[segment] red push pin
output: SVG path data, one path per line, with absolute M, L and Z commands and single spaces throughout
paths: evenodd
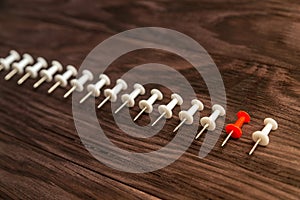
M 244 123 L 248 123 L 250 121 L 250 117 L 248 113 L 244 111 L 239 111 L 237 114 L 238 120 L 233 124 L 228 124 L 225 129 L 228 135 L 224 141 L 221 146 L 223 147 L 226 143 L 230 137 L 234 138 L 236 139 L 241 137 L 242 133 L 242 132 L 241 128 Z

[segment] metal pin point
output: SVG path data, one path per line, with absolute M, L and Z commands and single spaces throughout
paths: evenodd
M 261 137 L 260 139 L 258 139 L 254 145 L 249 153 L 250 156 L 254 151 L 260 142 L 261 141 Z
M 144 107 L 138 114 L 137 116 L 136 114 L 136 118 L 135 116 L 134 121 L 136 121 L 143 113 L 144 112 L 146 111 L 147 107 Z
M 233 129 L 227 136 L 223 142 L 221 146 L 223 147 L 227 142 L 231 136 L 233 132 Z
M 55 89 L 61 85 L 61 82 L 59 81 L 57 82 L 48 90 L 48 94 L 52 93 Z
M 152 125 L 153 126 L 157 124 L 157 122 L 165 116 L 166 112 L 163 112 Z
M 208 129 L 209 124 L 205 124 L 201 131 L 199 132 L 195 138 L 196 139 L 198 139 L 201 135 L 206 129 L 207 127 Z

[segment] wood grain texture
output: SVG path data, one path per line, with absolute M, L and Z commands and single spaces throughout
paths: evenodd
M 73 64 L 78 68 L 85 57 L 98 43 L 115 34 L 135 27 L 155 26 L 173 29 L 188 35 L 200 43 L 210 54 L 218 66 L 226 87 L 227 101 L 226 124 L 236 120 L 236 112 L 242 109 L 248 111 L 252 117 L 251 125 L 244 125 L 244 136 L 238 140 L 230 140 L 224 149 L 219 147 L 226 134 L 221 135 L 217 144 L 207 157 L 199 160 L 198 153 L 204 138 L 193 142 L 189 149 L 175 162 L 163 169 L 146 174 L 129 174 L 112 169 L 95 160 L 84 147 L 76 131 L 73 121 L 71 99 L 64 100 L 62 96 L 67 90 L 59 88 L 50 96 L 46 91 L 53 83 L 46 83 L 36 90 L 31 89 L 35 80 L 29 80 L 21 86 L 17 86 L 16 82 L 20 76 L 15 76 L 11 81 L 4 81 L 5 71 L 0 73 L 0 198 L 5 199 L 218 199 L 299 199 L 300 187 L 299 101 L 300 89 L 300 73 L 299 69 L 300 47 L 300 5 L 298 1 L 255 1 L 233 0 L 199 1 L 195 0 L 181 1 L 131 1 L 127 0 L 105 1 L 54 0 L 40 1 L 29 0 L 24 2 L 14 1 L 0 1 L 0 56 L 5 56 L 10 49 L 31 53 L 34 57 L 43 56 L 48 60 L 57 59 L 65 65 Z M 201 116 L 210 115 L 210 96 L 201 78 L 186 61 L 166 52 L 141 50 L 124 56 L 114 62 L 107 71 L 113 82 L 133 67 L 143 63 L 156 62 L 168 65 L 180 71 L 190 82 L 198 96 L 204 103 L 206 107 Z M 101 125 L 112 142 L 127 150 L 139 152 L 147 152 L 161 148 L 174 137 L 171 133 L 178 121 L 179 108 L 174 109 L 175 117 L 168 121 L 159 134 L 148 139 L 130 138 L 115 125 L 108 103 L 97 114 Z M 270 134 L 270 144 L 266 147 L 259 147 L 251 157 L 246 154 L 253 145 L 250 133 L 262 129 L 264 117 L 272 117 L 278 121 L 280 129 Z M 167 103 L 171 92 L 166 88 L 161 87 L 167 97 L 160 103 Z M 137 123 L 141 125 L 149 123 L 147 116 L 143 116 Z M 132 117 L 140 110 L 135 106 L 131 111 Z M 147 85 L 147 97 L 152 85 Z M 97 104 L 102 100 L 103 96 L 96 100 Z

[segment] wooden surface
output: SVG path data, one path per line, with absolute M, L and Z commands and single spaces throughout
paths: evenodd
M 189 149 L 174 163 L 160 170 L 143 174 L 130 174 L 112 169 L 95 160 L 83 146 L 76 132 L 72 116 L 71 99 L 64 100 L 62 97 L 66 90 L 60 88 L 49 96 L 46 91 L 53 83 L 44 84 L 36 90 L 32 90 L 32 84 L 37 80 L 28 80 L 23 86 L 17 86 L 16 82 L 20 76 L 15 76 L 11 81 L 4 81 L 5 71 L 0 71 L 0 199 L 179 199 L 299 199 L 300 175 L 299 113 L 300 77 L 299 67 L 300 49 L 300 1 L 245 1 L 241 0 L 223 1 L 172 1 L 164 0 L 155 2 L 119 0 L 113 1 L 37 1 L 0 1 L 0 55 L 5 57 L 10 49 L 31 53 L 34 57 L 43 56 L 49 60 L 56 59 L 65 64 L 73 64 L 78 67 L 92 48 L 105 39 L 119 32 L 138 27 L 151 26 L 170 28 L 186 34 L 193 38 L 206 48 L 216 63 L 222 75 L 226 89 L 227 99 L 227 107 L 226 124 L 236 120 L 236 112 L 242 109 L 250 112 L 253 121 L 243 129 L 245 133 L 241 139 L 229 141 L 225 148 L 219 147 L 226 134 L 221 135 L 217 144 L 207 157 L 199 160 L 198 153 L 204 138 L 193 142 Z M 124 73 L 136 65 L 151 62 L 159 62 L 176 68 L 186 75 L 206 108 L 201 115 L 209 115 L 211 109 L 209 96 L 198 75 L 191 73 L 191 66 L 175 56 L 160 52 L 147 53 L 140 51 L 131 54 L 113 63 L 107 72 L 114 81 Z M 171 131 L 178 122 L 178 108 L 175 109 L 175 117 L 169 121 L 160 133 L 148 140 L 134 140 L 123 133 L 115 126 L 108 103 L 98 114 L 100 122 L 110 139 L 121 147 L 138 152 L 159 149 L 172 139 Z M 262 128 L 264 117 L 272 117 L 278 121 L 279 129 L 270 134 L 270 144 L 266 147 L 259 146 L 252 156 L 246 155 L 253 145 L 251 133 Z M 147 116 L 143 116 L 139 123 L 147 123 Z M 139 110 L 135 106 L 131 114 L 135 115 Z M 167 97 L 162 103 L 169 102 Z M 171 92 L 165 89 L 165 93 Z

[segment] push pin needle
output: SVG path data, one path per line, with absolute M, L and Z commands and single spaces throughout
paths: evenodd
M 120 79 L 118 79 L 114 88 L 110 89 L 108 89 L 104 90 L 104 96 L 106 97 L 98 106 L 98 108 L 101 108 L 109 99 L 111 102 L 115 102 L 117 100 L 117 96 L 122 90 L 126 90 L 128 86 L 127 87 L 127 83 L 124 80 Z
M 123 108 L 127 105 L 129 107 L 133 107 L 135 103 L 134 99 L 139 95 L 144 95 L 145 93 L 145 88 L 140 84 L 136 83 L 135 85 L 134 83 L 134 90 L 129 94 L 125 94 L 121 96 L 121 99 L 123 103 L 115 112 L 115 114 L 117 113 Z
M 71 86 L 72 85 L 71 89 L 66 92 L 64 96 L 64 98 L 66 98 L 72 93 L 76 90 L 79 92 L 83 91 L 84 87 L 84 84 L 88 81 L 94 80 L 93 79 L 93 74 L 88 70 L 83 70 L 82 72 L 82 76 L 80 78 L 76 79 L 72 79 L 70 82 Z
M 198 139 L 204 131 L 205 130 L 207 129 L 211 131 L 214 130 L 215 130 L 216 126 L 216 122 L 215 124 L 216 119 L 220 116 L 224 116 L 226 112 L 224 108 L 221 105 L 215 104 L 212 108 L 213 113 L 208 117 L 205 117 L 201 118 L 200 122 L 203 127 L 201 131 L 199 132 L 195 138 L 196 139 Z
M 201 111 L 202 111 L 204 107 L 202 102 L 196 99 L 195 99 L 191 101 L 192 106 L 187 111 L 183 111 L 179 112 L 179 117 L 181 121 L 181 123 L 172 131 L 175 132 L 184 124 L 189 124 L 189 125 L 193 123 L 194 120 L 193 117 L 198 110 Z
M 172 112 L 173 108 L 177 105 L 182 105 L 183 101 L 182 97 L 179 95 L 174 93 L 174 94 L 171 95 L 171 99 L 173 99 L 166 105 L 160 105 L 158 108 L 159 113 L 161 114 L 158 118 L 152 125 L 153 126 L 161 119 L 164 117 L 168 119 L 172 117 L 173 113 Z
M 77 71 L 75 67 L 71 65 L 66 66 L 67 70 L 64 74 L 61 75 L 61 74 L 56 75 L 55 78 L 56 83 L 51 87 L 48 91 L 49 94 L 53 92 L 58 86 L 66 87 L 68 83 L 68 79 L 72 77 L 70 76 L 75 76 L 77 75 Z
M 151 94 L 152 96 L 146 100 L 141 100 L 139 103 L 139 108 L 142 109 L 138 115 L 134 118 L 134 122 L 135 121 L 145 112 L 150 113 L 153 111 L 153 105 L 156 100 L 161 100 L 163 99 L 163 95 L 160 91 L 156 89 L 152 89 L 151 92 Z
M 48 65 L 45 59 L 41 57 L 38 57 L 37 59 L 37 63 L 32 66 L 28 66 L 25 70 L 27 72 L 24 76 L 19 79 L 17 83 L 19 84 L 17 85 L 20 85 L 25 82 L 28 78 L 33 77 L 31 78 L 36 78 L 38 75 L 38 71 L 43 68 L 46 68 Z
M 242 133 L 241 127 L 242 127 L 244 123 L 248 123 L 250 121 L 250 117 L 248 113 L 244 111 L 239 111 L 237 114 L 238 120 L 233 124 L 228 124 L 225 129 L 227 134 L 228 134 L 224 141 L 223 142 L 221 146 L 223 147 L 226 144 L 230 137 L 234 138 L 236 139 L 241 137 Z
M 57 72 L 61 72 L 63 69 L 62 65 L 57 61 L 55 59 L 54 62 L 53 60 L 51 64 L 52 66 L 50 68 L 41 70 L 40 72 L 40 76 L 43 77 L 32 86 L 35 88 L 36 88 L 40 86 L 43 82 L 48 81 L 46 82 L 51 82 L 53 79 L 53 75 Z
M 271 130 L 277 130 L 278 128 L 278 124 L 274 119 L 270 118 L 265 118 L 264 123 L 265 126 L 261 131 L 257 131 L 252 134 L 252 138 L 255 143 L 252 149 L 250 150 L 249 155 L 251 155 L 257 147 L 258 145 L 267 146 L 269 143 L 269 136 L 268 136 Z

